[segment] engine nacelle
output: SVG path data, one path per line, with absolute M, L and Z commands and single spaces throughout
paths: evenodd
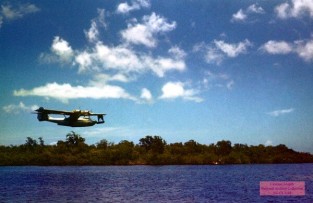
M 37 118 L 39 121 L 48 121 L 49 119 L 49 118 L 48 114 L 42 113 L 38 113 Z

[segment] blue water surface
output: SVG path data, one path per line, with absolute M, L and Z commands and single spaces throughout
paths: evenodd
M 190 166 L 87 166 L 79 167 L 75 166 L 71 167 L 39 167 L 35 166 L 25 167 L 0 167 L 0 202 L 313 202 L 313 164 L 283 164 L 279 165 L 244 165 Z M 303 196 L 260 196 L 260 181 L 305 181 L 305 186 L 306 194 Z

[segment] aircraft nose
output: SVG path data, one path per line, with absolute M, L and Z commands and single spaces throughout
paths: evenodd
M 34 111 L 41 112 L 45 109 L 42 107 L 41 107 L 36 110 Z

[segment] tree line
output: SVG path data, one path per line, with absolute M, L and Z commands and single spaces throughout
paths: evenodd
M 276 146 L 265 146 L 261 144 L 257 146 L 249 146 L 245 144 L 233 144 L 226 140 L 219 141 L 215 144 L 206 145 L 190 140 L 184 143 L 180 142 L 167 144 L 160 136 L 147 136 L 140 139 L 138 144 L 125 140 L 115 144 L 104 139 L 93 145 L 87 145 L 84 138 L 78 134 L 72 131 L 66 135 L 65 141 L 59 140 L 56 145 L 46 145 L 41 137 L 36 140 L 28 136 L 24 144 L 17 146 L 0 146 L 0 166 L 31 165 L 42 165 L 46 166 L 55 165 L 153 165 L 176 165 L 193 164 L 197 165 L 206 164 L 260 164 L 283 163 L 313 163 L 313 155 L 308 153 L 297 152 L 281 144 Z

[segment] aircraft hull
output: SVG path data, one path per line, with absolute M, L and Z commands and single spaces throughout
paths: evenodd
M 56 124 L 63 126 L 78 127 L 87 127 L 92 126 L 96 124 L 96 122 L 80 122 L 76 121 L 78 122 L 69 122 L 71 123 L 65 122 L 59 122 Z

